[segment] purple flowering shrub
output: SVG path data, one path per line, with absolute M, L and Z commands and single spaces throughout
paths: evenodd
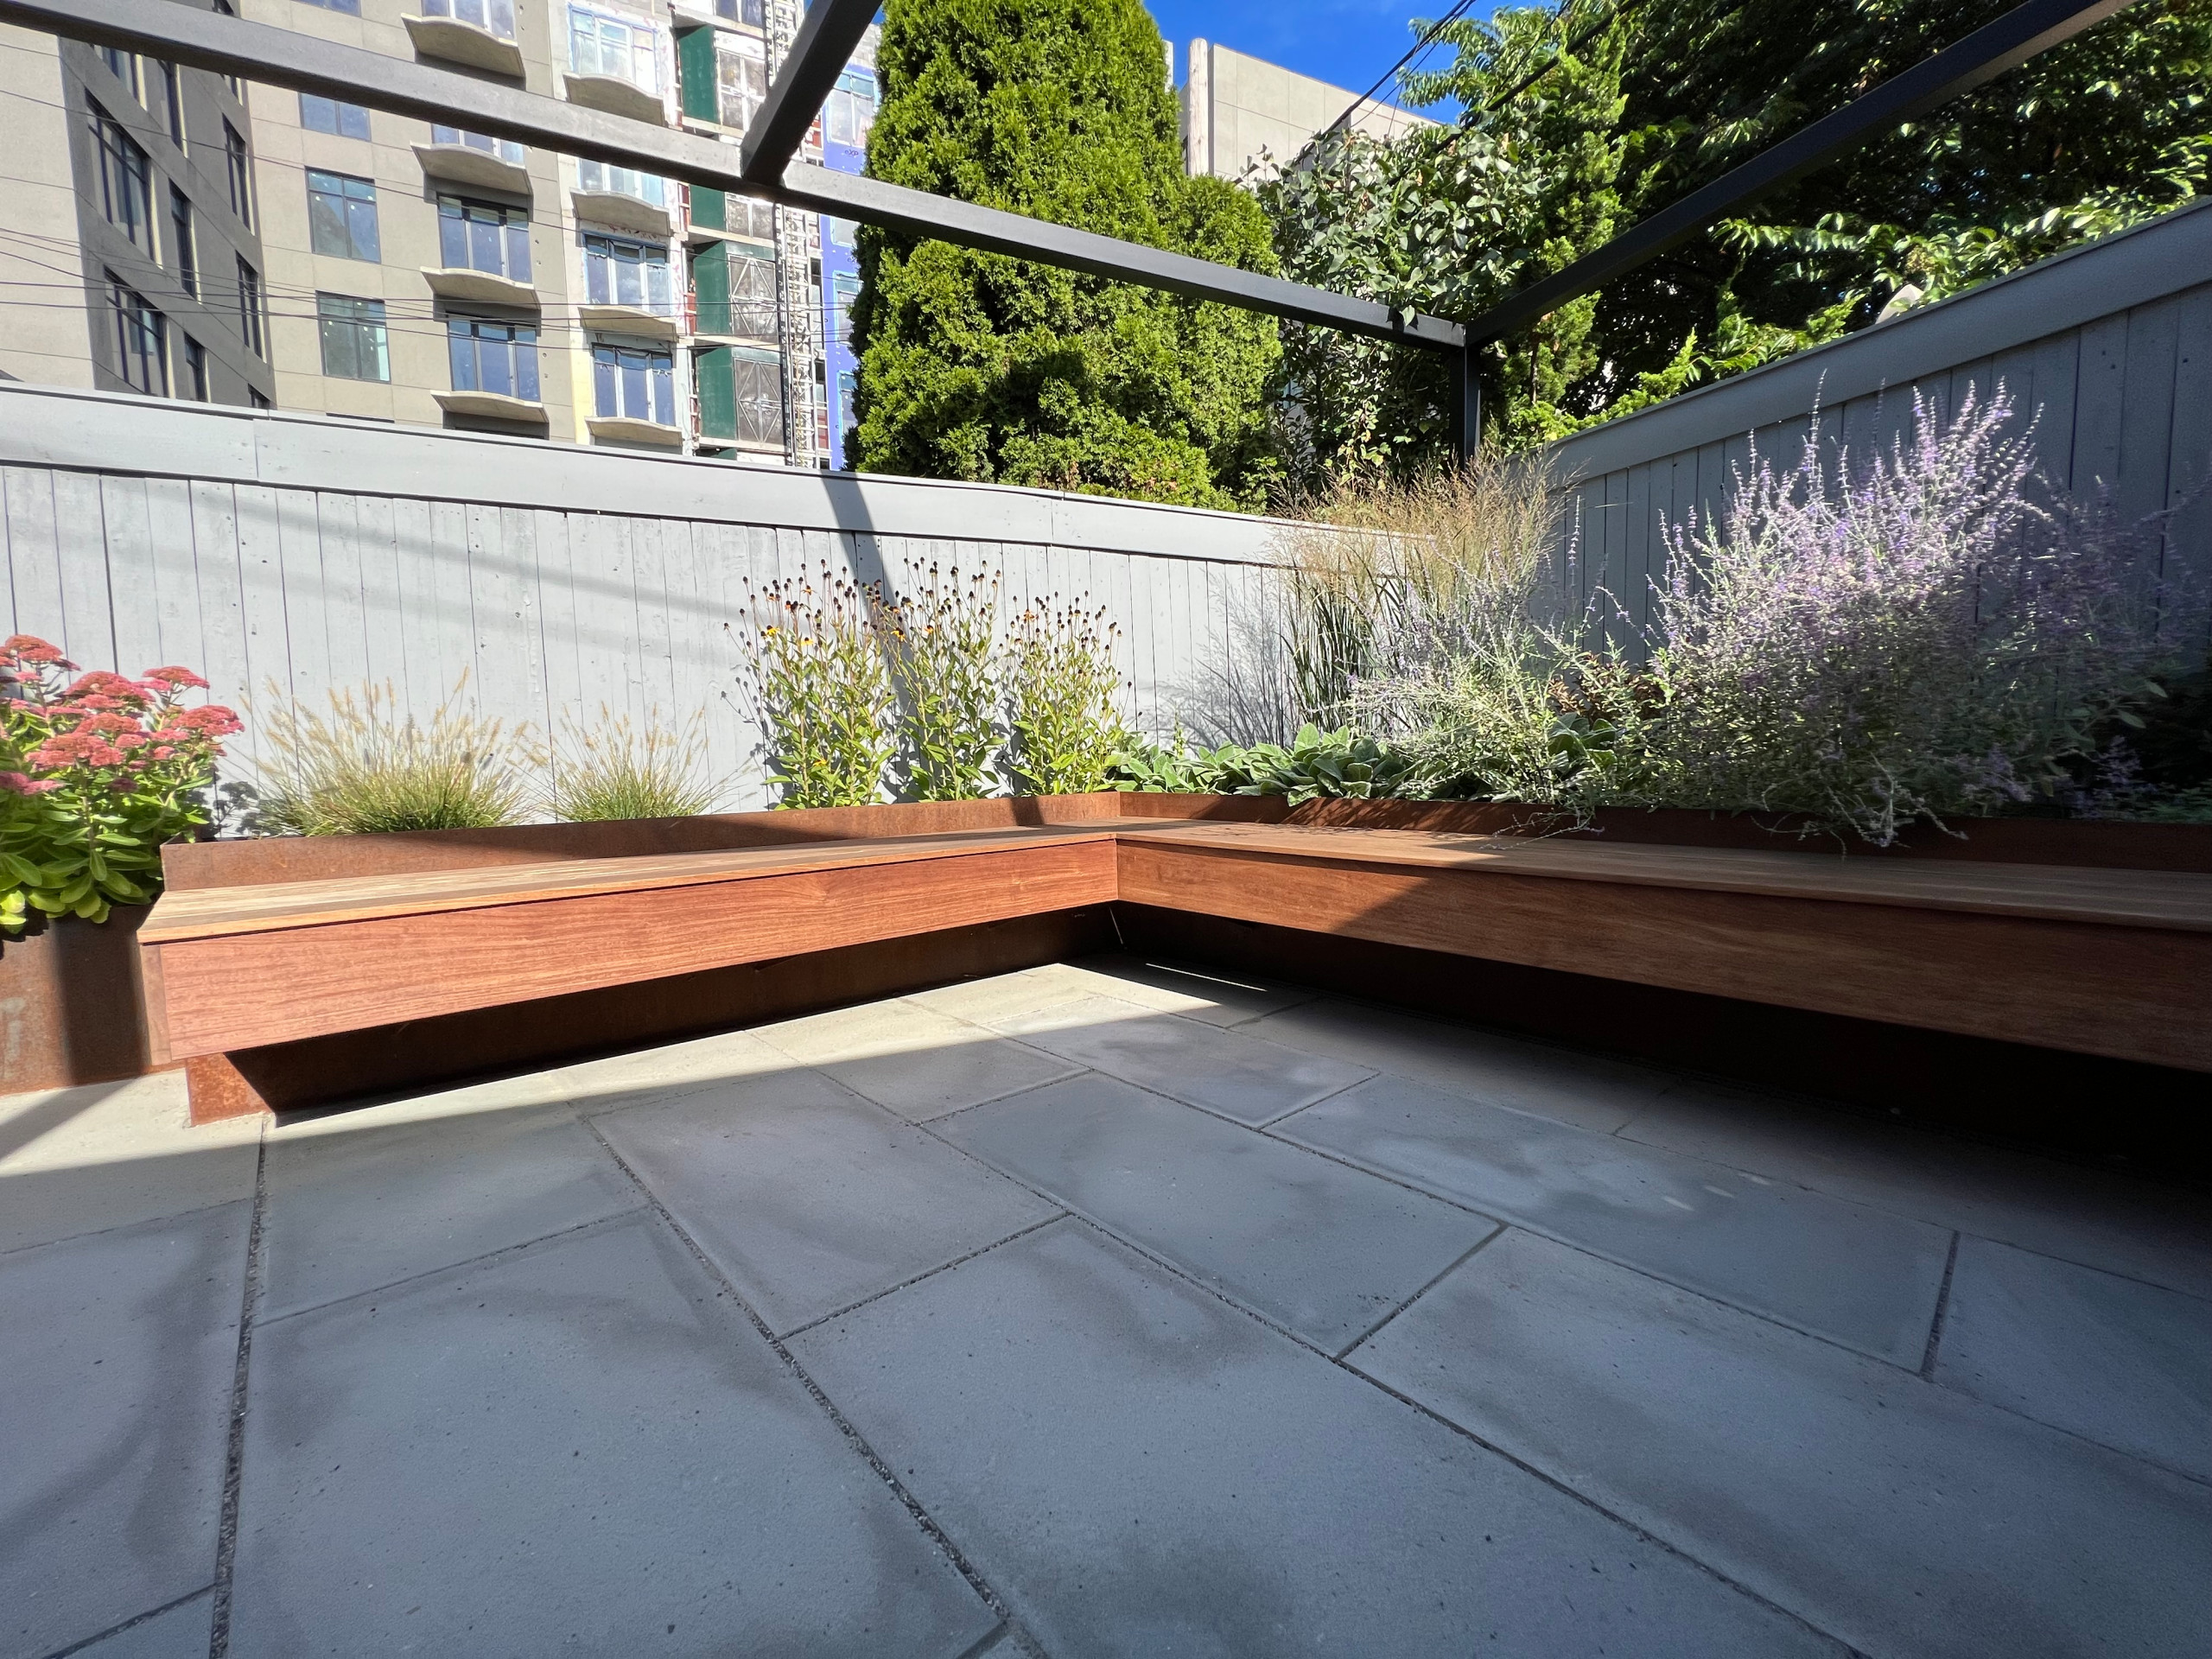
M 1948 423 L 1916 399 L 1914 431 L 1884 456 L 1828 460 L 1815 429 L 1795 468 L 1781 474 L 1760 460 L 1713 524 L 1671 528 L 1668 575 L 1656 588 L 1644 720 L 1630 793 L 1643 804 L 1800 813 L 1820 826 L 1887 845 L 1909 822 L 1980 815 L 2069 794 L 2081 764 L 2099 753 L 2098 727 L 2135 721 L 2130 706 L 2158 695 L 2150 679 L 2178 632 L 2156 569 L 2157 537 L 2120 524 L 2107 502 L 2082 505 L 2038 489 L 2026 440 L 2005 432 L 2012 410 L 2002 391 L 1985 403 L 1970 397 Z

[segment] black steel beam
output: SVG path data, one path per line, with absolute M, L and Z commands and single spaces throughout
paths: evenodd
M 2134 0 L 2031 0 L 1705 186 L 1554 275 L 1519 291 L 1466 324 L 1467 337 L 1477 346 L 1509 336 L 1567 302 L 1589 293 L 1681 244 L 1706 226 L 1959 95 L 1965 93 L 2122 10 Z
M 464 127 L 473 132 L 801 207 L 1309 323 L 1434 349 L 1458 350 L 1465 342 L 1459 325 L 1426 315 L 1403 319 L 1385 305 L 804 163 L 793 163 L 766 185 L 742 176 L 737 148 L 708 138 L 597 111 L 505 84 L 162 0 L 0 0 L 0 21 L 400 115 Z
M 876 13 L 880 0 L 813 0 L 763 102 L 741 142 L 741 175 L 755 185 L 773 183 L 799 151 L 808 130 Z

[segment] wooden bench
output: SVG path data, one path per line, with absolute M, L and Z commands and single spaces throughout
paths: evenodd
M 1137 905 L 2198 1071 L 2212 1068 L 2212 873 L 1934 859 L 1859 858 L 1769 847 L 1692 847 L 1335 824 L 1236 820 L 1281 815 L 1280 804 L 1105 795 L 1046 804 L 971 803 L 967 810 L 873 809 L 846 815 L 842 837 L 806 814 L 738 815 L 672 832 L 741 841 L 774 833 L 810 838 L 628 855 L 564 856 L 553 825 L 525 862 L 502 862 L 517 843 L 491 836 L 418 852 L 404 836 L 371 851 L 397 868 L 336 877 L 315 874 L 315 861 L 344 849 L 281 842 L 240 857 L 279 861 L 248 885 L 200 886 L 190 858 L 139 934 L 156 1057 L 191 1064 L 196 1119 L 278 1103 L 239 1059 L 342 1033 L 392 1030 L 457 1015 L 1006 924 Z M 1000 959 L 957 971 L 1028 965 Z

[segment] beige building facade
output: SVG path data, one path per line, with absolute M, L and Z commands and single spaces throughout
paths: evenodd
M 1318 135 L 1351 109 L 1360 94 L 1198 38 L 1190 42 L 1185 57 L 1185 76 L 1178 95 L 1187 173 L 1235 180 L 1266 176 L 1292 164 Z M 1414 129 L 1435 124 L 1429 118 L 1369 99 L 1360 102 L 1350 124 L 1357 130 L 1387 141 Z

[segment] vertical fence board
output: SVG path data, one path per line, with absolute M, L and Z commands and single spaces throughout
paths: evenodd
M 153 480 L 109 476 L 95 480 L 100 496 L 99 524 L 104 531 L 105 587 L 109 605 L 110 646 L 101 663 L 129 676 L 172 660 L 161 654 L 159 613 L 155 580 L 149 487 Z

